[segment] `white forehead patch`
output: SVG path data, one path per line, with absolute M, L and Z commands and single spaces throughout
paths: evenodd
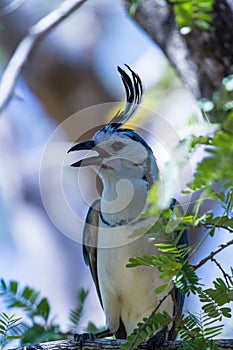
M 139 142 L 132 139 L 126 135 L 119 133 L 111 133 L 105 132 L 101 130 L 94 135 L 94 139 L 100 148 L 104 149 L 106 151 L 111 155 L 124 156 L 122 157 L 136 163 L 143 163 L 148 156 L 148 152 L 145 146 Z M 114 150 L 114 143 L 121 143 L 125 145 L 119 149 Z

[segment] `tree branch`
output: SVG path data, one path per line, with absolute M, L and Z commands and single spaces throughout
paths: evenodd
M 15 52 L 9 62 L 3 74 L 2 79 L 0 85 L 0 114 L 5 109 L 9 102 L 13 94 L 16 83 L 24 67 L 33 51 L 41 40 L 54 28 L 63 21 L 84 4 L 88 0 L 66 0 L 56 9 L 44 17 L 34 25 L 29 28 L 28 34 L 19 44 Z
M 37 344 L 32 346 L 26 346 L 11 350 L 81 350 L 81 346 L 77 342 L 65 340 L 55 341 L 44 343 Z M 121 350 L 120 346 L 124 341 L 120 340 L 102 339 L 97 339 L 94 341 L 85 341 L 85 344 L 83 344 L 83 349 L 85 346 L 85 350 Z M 164 350 L 173 350 L 181 348 L 184 346 L 185 342 L 181 341 L 173 341 L 175 342 L 166 341 L 163 347 Z M 233 350 L 233 340 L 229 339 L 225 339 L 216 343 L 218 347 L 227 350 Z M 139 350 L 146 350 L 146 342 L 142 342 L 137 348 Z
M 223 229 L 229 231 L 231 233 L 233 233 L 233 229 L 228 226 L 222 225 L 213 224 L 201 223 L 200 227 L 201 226 L 202 226 L 208 229 L 213 228 L 213 227 Z
M 207 256 L 201 260 L 198 264 L 194 265 L 193 266 L 194 270 L 198 269 L 199 268 L 207 262 L 207 261 L 212 260 L 213 257 L 219 253 L 224 249 L 233 244 L 233 240 L 231 240 L 226 243 L 222 244 L 214 251 L 213 251 Z
M 231 288 L 230 283 L 232 278 L 231 277 L 228 273 L 226 273 L 220 263 L 214 258 L 212 258 L 211 261 L 214 262 L 221 272 L 225 280 L 226 284 L 229 289 Z
M 0 17 L 6 16 L 10 14 L 14 11 L 19 7 L 24 4 L 26 0 L 15 0 L 11 1 L 8 5 L 7 3 L 4 7 L 1 7 L 0 12 Z

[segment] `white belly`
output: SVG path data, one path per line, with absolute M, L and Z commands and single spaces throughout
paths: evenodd
M 148 317 L 153 309 L 155 308 L 158 302 L 158 298 L 153 290 L 158 286 L 166 281 L 159 279 L 159 271 L 154 267 L 146 267 L 142 266 L 134 268 L 127 268 L 125 267 L 130 257 L 140 256 L 143 254 L 150 255 L 154 254 L 157 255 L 157 251 L 153 244 L 148 243 L 148 235 L 141 237 L 126 244 L 128 235 L 130 230 L 128 225 L 114 229 L 100 228 L 98 235 L 98 247 L 105 247 L 112 246 L 115 248 L 98 248 L 97 261 L 98 275 L 101 295 L 106 318 L 107 327 L 114 333 L 119 327 L 119 319 L 123 321 L 127 334 L 130 334 L 137 325 L 137 323 L 142 321 L 144 317 Z M 172 301 L 169 299 L 162 309 L 171 314 L 173 310 Z

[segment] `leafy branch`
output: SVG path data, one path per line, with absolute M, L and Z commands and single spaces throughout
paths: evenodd
M 129 13 L 132 16 L 134 16 L 137 10 L 137 9 L 143 1 L 146 1 L 144 0 L 130 0 L 131 6 L 130 4 Z
M 215 95 L 215 97 L 211 119 L 220 120 L 215 112 L 217 108 L 221 113 L 221 121 L 210 136 L 193 136 L 188 142 L 190 154 L 200 145 L 205 146 L 206 156 L 198 165 L 192 183 L 188 184 L 187 192 L 191 193 L 198 190 L 202 190 L 200 197 L 192 202 L 193 208 L 183 216 L 180 205 L 176 204 L 172 210 L 168 208 L 162 211 L 158 206 L 159 186 L 157 182 L 151 190 L 149 201 L 150 207 L 142 216 L 147 217 L 160 215 L 152 226 L 143 228 L 141 233 L 154 235 L 155 251 L 159 254 L 151 256 L 142 256 L 130 258 L 127 267 L 145 266 L 158 269 L 160 273 L 161 285 L 156 288 L 155 293 L 163 293 L 167 291 L 160 300 L 159 308 L 170 295 L 173 299 L 176 311 L 170 322 L 176 321 L 178 330 L 182 339 L 190 341 L 185 345 L 185 349 L 217 349 L 216 343 L 212 339 L 221 334 L 223 325 L 218 323 L 225 318 L 231 318 L 231 309 L 227 306 L 233 299 L 233 277 L 224 270 L 221 265 L 215 258 L 218 254 L 233 244 L 233 240 L 223 243 L 195 265 L 189 263 L 190 257 L 194 255 L 207 237 L 216 235 L 219 229 L 227 230 L 229 234 L 233 234 L 233 175 L 231 166 L 233 157 L 233 94 L 233 76 L 224 80 L 224 86 L 219 94 Z M 197 295 L 202 304 L 201 312 L 196 314 L 188 312 L 188 316 L 179 315 L 178 310 L 179 306 L 172 293 L 176 287 L 184 297 L 192 293 Z M 213 262 L 222 273 L 223 278 L 216 278 L 212 288 L 205 289 L 195 272 L 209 261 Z M 201 227 L 207 232 L 202 241 L 194 248 L 190 249 L 185 242 L 179 245 L 179 239 L 183 234 L 186 228 L 188 230 Z M 127 343 L 133 349 L 144 334 L 144 339 L 151 334 L 147 330 L 147 323 L 139 325 L 133 336 L 129 337 Z M 211 210 L 201 212 L 201 205 L 207 199 L 213 201 L 223 208 L 223 214 L 216 217 Z M 180 237 L 176 240 L 174 234 L 180 230 Z M 220 95 L 224 96 L 224 102 L 220 102 Z M 139 235 L 139 230 L 132 235 Z M 157 306 L 152 314 L 156 314 Z M 165 243 L 156 243 L 160 240 Z M 165 284 L 161 279 L 166 279 Z
M 230 245 L 227 243 L 217 250 L 213 252 L 206 258 L 200 261 L 200 263 L 194 266 L 191 265 L 186 262 L 183 266 L 179 268 L 178 272 L 174 273 L 169 283 L 163 284 L 157 288 L 156 293 L 161 292 L 170 285 L 172 281 L 176 284 L 161 298 L 158 304 L 147 319 L 141 324 L 139 324 L 137 329 L 127 338 L 127 343 L 122 346 L 125 350 L 128 345 L 130 350 L 134 349 L 139 343 L 154 334 L 148 327 L 151 323 L 154 325 L 153 331 L 157 330 L 176 320 L 178 324 L 178 328 L 183 339 L 192 339 L 189 349 L 205 349 L 197 346 L 209 343 L 210 339 L 220 334 L 222 330 L 222 326 L 215 323 L 224 317 L 231 318 L 231 309 L 223 306 L 233 300 L 233 279 L 228 275 L 228 284 L 224 282 L 221 278 L 217 278 L 213 283 L 215 288 L 203 289 L 197 280 L 199 280 L 194 271 L 201 267 L 206 261 L 210 260 L 223 249 Z M 154 315 L 163 315 L 157 312 L 158 310 L 168 297 L 174 295 L 175 288 L 178 288 L 183 294 L 188 295 L 190 291 L 199 296 L 200 300 L 204 304 L 202 307 L 203 312 L 200 316 L 189 313 L 188 317 L 182 318 L 176 312 L 173 318 L 169 317 L 157 320 Z M 160 268 L 160 262 L 164 261 L 162 257 L 148 256 L 131 258 L 128 267 L 133 267 L 142 265 Z M 161 274 L 159 278 L 168 278 L 167 274 Z M 175 306 L 178 308 L 177 301 L 174 301 Z M 216 349 L 214 342 L 211 348 Z M 184 271 L 189 271 L 185 276 Z M 186 283 L 188 279 L 189 284 Z
M 212 14 L 214 7 L 215 0 L 167 0 L 173 5 L 173 9 L 175 16 L 176 22 L 181 30 L 181 34 L 187 34 L 191 32 L 194 27 L 195 27 L 201 30 L 209 30 L 212 19 Z M 144 0 L 130 0 L 130 4 L 129 12 L 131 16 L 134 16 L 138 8 Z
M 7 342 L 11 340 L 18 339 L 22 338 L 22 335 L 21 318 L 17 318 L 16 319 L 15 314 L 13 314 L 9 316 L 5 313 L 3 311 L 0 315 L 0 350 L 2 350 Z
M 7 283 L 4 279 L 0 279 L 0 296 L 7 309 L 16 310 L 21 310 L 25 315 L 19 324 L 19 318 L 15 318 L 15 314 L 8 316 L 3 312 L 0 321 L 0 334 L 2 334 L 2 348 L 6 342 L 15 339 L 21 339 L 21 345 L 63 339 L 68 339 L 77 331 L 82 315 L 83 317 L 84 305 L 88 294 L 88 290 L 81 289 L 78 294 L 78 303 L 77 307 L 70 311 L 69 317 L 70 323 L 67 332 L 64 333 L 61 329 L 60 325 L 55 322 L 55 317 L 51 315 L 51 310 L 47 298 L 41 297 L 38 291 L 31 287 L 27 286 L 20 288 L 18 281 L 10 281 Z
M 221 244 L 215 251 L 213 251 L 207 256 L 201 260 L 198 264 L 194 265 L 194 269 L 196 270 L 202 266 L 208 261 L 214 259 L 212 258 L 226 248 L 233 244 L 233 240 L 231 240 L 226 243 Z
M 210 320 L 209 316 L 202 313 L 188 313 L 188 316 L 183 319 L 183 321 L 185 324 L 185 329 L 181 329 L 180 332 L 181 338 L 189 342 L 182 348 L 185 350 L 204 350 L 208 349 L 209 350 L 215 350 L 219 349 L 218 347 L 212 339 L 215 336 L 221 334 L 222 330 L 222 325 L 213 325 L 215 322 L 215 320 Z M 193 336 L 190 340 L 190 333 Z M 181 348 L 177 349 L 181 350 Z M 187 331 L 188 328 L 188 333 Z
M 155 331 L 169 324 L 172 320 L 172 318 L 165 312 L 161 313 L 157 313 L 158 310 L 167 298 L 174 292 L 174 288 L 173 288 L 159 300 L 158 304 L 155 308 L 151 313 L 147 319 L 144 319 L 144 323 L 142 323 L 138 324 L 138 328 L 134 330 L 132 334 L 127 338 L 127 342 L 122 344 L 120 348 L 131 350 L 135 349 L 142 341 L 151 336 L 155 333 Z M 149 328 L 149 332 L 148 330 L 148 326 L 152 326 Z
M 212 258 L 211 261 L 215 263 L 218 268 L 221 272 L 225 280 L 227 287 L 230 289 L 231 286 L 229 285 L 231 285 L 232 277 L 227 273 L 226 272 L 222 267 L 220 263 L 214 258 Z
M 193 27 L 203 30 L 207 30 L 210 28 L 210 24 L 212 20 L 212 14 L 215 0 L 168 0 L 173 5 L 173 9 L 175 14 L 176 21 L 180 29 L 185 28 L 185 30 L 181 30 L 181 34 L 189 34 Z
M 72 334 L 73 334 L 78 331 L 77 330 L 80 320 L 83 315 L 85 302 L 87 297 L 89 293 L 88 290 L 82 289 L 81 289 L 78 294 L 78 297 L 79 303 L 75 309 L 70 311 L 69 318 L 71 322 L 71 324 L 69 328 L 69 332 Z
M 25 311 L 33 321 L 36 316 L 41 316 L 43 323 L 47 323 L 50 312 L 50 307 L 48 302 L 46 298 L 39 298 L 39 292 L 34 289 L 27 286 L 21 290 L 19 290 L 19 286 L 18 282 L 14 281 L 10 281 L 8 285 L 6 283 L 2 278 L 0 281 L 0 295 L 3 299 L 6 304 L 7 308 L 19 308 Z

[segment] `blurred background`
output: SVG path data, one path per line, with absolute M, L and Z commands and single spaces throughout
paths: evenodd
M 94 126 L 102 125 L 108 119 L 113 108 L 112 102 L 124 100 L 124 90 L 116 68 L 127 62 L 141 77 L 146 91 L 143 106 L 134 122 L 142 129 L 143 136 L 148 138 L 162 170 L 165 159 L 162 144 L 176 146 L 178 141 L 191 133 L 203 133 L 207 125 L 200 126 L 201 115 L 192 94 L 182 84 L 160 49 L 151 40 L 125 13 L 120 0 L 99 0 L 88 2 L 46 37 L 40 44 L 27 64 L 23 74 L 18 82 L 14 97 L 0 119 L 0 257 L 1 277 L 7 280 L 14 279 L 20 281 L 21 285 L 28 284 L 41 291 L 42 295 L 48 297 L 52 307 L 52 314 L 56 315 L 58 322 L 66 329 L 69 310 L 77 304 L 78 290 L 82 287 L 91 289 L 86 305 L 79 332 L 85 328 L 89 319 L 99 326 L 104 326 L 104 316 L 98 302 L 89 271 L 83 262 L 81 245 L 77 242 L 81 236 L 88 205 L 98 196 L 99 185 L 93 173 L 86 169 L 78 178 L 75 170 L 68 167 L 72 160 L 65 155 L 72 143 L 79 139 L 91 138 Z M 48 1 L 32 0 L 10 1 L 0 0 L 0 68 L 2 72 L 20 40 L 26 35 L 29 27 L 59 5 L 61 1 L 54 0 Z M 71 235 L 65 231 L 71 222 L 57 192 L 58 181 L 62 181 L 64 198 L 72 208 L 72 216 L 77 212 L 79 217 Z M 197 161 L 202 156 L 199 152 L 189 164 L 189 168 L 183 177 L 188 181 Z M 216 269 L 211 265 L 207 275 L 200 271 L 205 282 L 216 274 Z M 187 308 L 199 311 L 194 299 L 187 302 Z M 52 143 L 51 164 L 45 158 Z M 195 258 L 195 262 L 205 255 L 205 251 L 201 251 Z M 77 120 L 75 131 L 72 125 L 74 112 Z M 59 167 L 64 161 L 64 168 L 62 172 Z M 151 131 L 143 134 L 143 129 Z M 191 237 L 192 243 L 196 239 Z

